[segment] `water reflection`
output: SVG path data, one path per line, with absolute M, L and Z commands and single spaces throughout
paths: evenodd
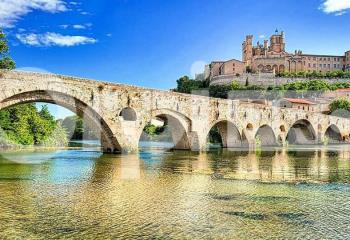
M 307 236 L 311 239 L 349 238 L 348 219 L 350 212 L 350 150 L 346 149 L 308 149 L 304 151 L 290 151 L 279 149 L 259 153 L 247 152 L 215 151 L 198 154 L 187 152 L 171 152 L 158 149 L 144 150 L 134 155 L 104 155 L 99 152 L 90 150 L 71 150 L 55 152 L 10 153 L 22 161 L 12 161 L 0 156 L 0 230 L 2 238 L 45 239 L 67 238 L 74 239 L 113 239 L 117 238 L 126 239 L 204 239 L 212 238 L 219 239 L 295 239 Z

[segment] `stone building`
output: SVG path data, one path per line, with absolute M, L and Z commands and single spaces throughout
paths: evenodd
M 222 76 L 235 76 L 242 75 L 245 71 L 245 64 L 241 61 L 234 59 L 230 59 L 232 60 L 224 61 L 214 61 L 207 65 L 205 71 L 205 78 L 209 77 Z
M 293 53 L 288 53 L 286 50 L 286 44 L 284 31 L 280 33 L 276 30 L 275 34 L 270 37 L 270 41 L 265 40 L 263 45 L 258 42 L 254 47 L 253 42 L 253 35 L 248 35 L 242 45 L 242 59 L 246 67 L 248 67 L 254 72 L 271 72 L 275 73 L 282 72 L 297 72 L 301 71 L 312 72 L 314 71 L 319 72 L 328 72 L 338 70 L 345 70 L 349 69 L 350 63 L 350 50 L 341 56 L 339 55 L 326 55 L 304 54 L 301 50 L 297 50 Z
M 286 44 L 284 31 L 280 32 L 276 30 L 275 34 L 271 35 L 270 40 L 264 40 L 262 45 L 259 41 L 255 46 L 253 43 L 253 35 L 248 35 L 242 45 L 242 61 L 234 59 L 227 61 L 214 61 L 207 65 L 205 71 L 205 78 L 213 79 L 223 76 L 231 77 L 245 74 L 247 69 L 250 71 L 257 73 L 268 73 L 275 74 L 281 72 L 298 72 L 302 71 L 311 72 L 328 72 L 338 70 L 346 70 L 350 71 L 350 51 L 345 52 L 343 56 L 337 55 L 326 55 L 304 54 L 301 50 L 297 50 L 293 53 L 286 52 Z

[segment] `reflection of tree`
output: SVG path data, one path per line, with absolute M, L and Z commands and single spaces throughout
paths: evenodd
M 330 157 L 330 153 L 323 150 L 301 151 L 289 151 L 285 150 L 275 151 L 263 151 L 257 155 L 255 152 L 245 152 L 220 150 L 205 153 L 195 154 L 188 152 L 175 152 L 172 154 L 164 154 L 162 158 L 163 160 L 157 168 L 162 169 L 168 172 L 192 173 L 211 174 L 215 177 L 233 179 L 256 180 L 265 182 L 282 182 L 319 181 L 341 181 L 349 182 L 349 164 L 342 169 L 337 165 L 345 163 L 344 158 L 337 158 L 341 153 L 336 151 L 336 155 Z

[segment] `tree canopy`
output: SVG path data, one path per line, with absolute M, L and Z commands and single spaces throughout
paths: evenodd
M 296 81 L 276 86 L 268 86 L 245 84 L 238 83 L 238 81 L 233 80 L 230 85 L 214 85 L 208 86 L 207 81 L 203 81 L 193 80 L 186 76 L 177 80 L 178 85 L 175 91 L 183 93 L 195 93 L 195 90 L 208 90 L 211 97 L 236 99 L 245 98 L 262 98 L 271 100 L 280 97 L 317 97 L 326 91 L 333 91 L 337 89 L 350 88 L 350 82 L 337 82 L 331 83 L 325 80 L 312 80 Z
M 2 137 L 7 139 L 9 143 L 24 145 L 38 145 L 51 146 L 52 143 L 55 146 L 65 146 L 68 142 L 65 131 L 55 120 L 48 110 L 47 106 L 43 106 L 41 110 L 37 109 L 34 103 L 30 104 L 23 104 L 7 108 L 0 111 L 0 125 L 3 135 Z
M 15 68 L 16 66 L 15 62 L 12 59 L 9 55 L 9 48 L 5 33 L 0 29 L 0 69 L 6 69 L 11 70 Z
M 335 100 L 330 104 L 330 108 L 331 114 L 336 116 L 350 118 L 350 102 L 348 99 L 342 98 L 340 98 Z

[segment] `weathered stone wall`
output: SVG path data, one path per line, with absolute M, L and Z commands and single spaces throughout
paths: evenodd
M 210 85 L 226 85 L 231 84 L 232 81 L 237 81 L 238 83 L 245 84 L 248 77 L 248 81 L 250 85 L 261 85 L 265 86 L 278 85 L 289 83 L 297 81 L 306 81 L 311 80 L 313 79 L 297 78 L 287 78 L 275 77 L 274 74 L 268 74 L 262 73 L 260 74 L 244 74 L 238 77 L 234 75 L 223 75 L 217 76 L 212 78 Z M 331 83 L 334 82 L 349 82 L 350 80 L 350 79 L 323 79 Z M 319 81 L 319 78 L 314 79 Z
M 347 137 L 350 131 L 350 120 L 293 109 L 281 109 L 274 107 L 268 107 L 248 103 L 244 104 L 230 100 L 209 98 L 204 96 L 190 95 L 111 83 L 95 81 L 58 75 L 10 71 L 12 72 L 2 71 L 0 75 L 0 109 L 19 103 L 41 101 L 55 103 L 66 107 L 87 118 L 91 124 L 95 124 L 100 131 L 104 150 L 108 152 L 121 151 L 126 152 L 137 151 L 141 133 L 148 122 L 156 117 L 166 119 L 173 130 L 173 136 L 178 141 L 174 144 L 181 149 L 204 150 L 206 146 L 208 133 L 212 127 L 221 122 L 227 122 L 235 126 L 243 142 L 254 147 L 256 134 L 261 127 L 268 126 L 272 129 L 276 142 L 284 143 L 289 130 L 296 121 L 303 119 L 309 123 L 317 134 L 317 140 L 322 139 L 328 127 L 333 124 L 338 128 L 342 136 Z M 136 118 L 131 121 L 124 119 L 120 114 L 124 108 L 135 110 Z M 237 143 L 238 135 L 233 135 L 233 139 L 227 139 L 228 145 Z M 223 129 L 233 129 L 231 125 Z M 230 132 L 226 132 L 225 136 L 230 136 Z M 263 138 L 272 136 L 259 136 Z M 263 133 L 268 131 L 259 131 Z

